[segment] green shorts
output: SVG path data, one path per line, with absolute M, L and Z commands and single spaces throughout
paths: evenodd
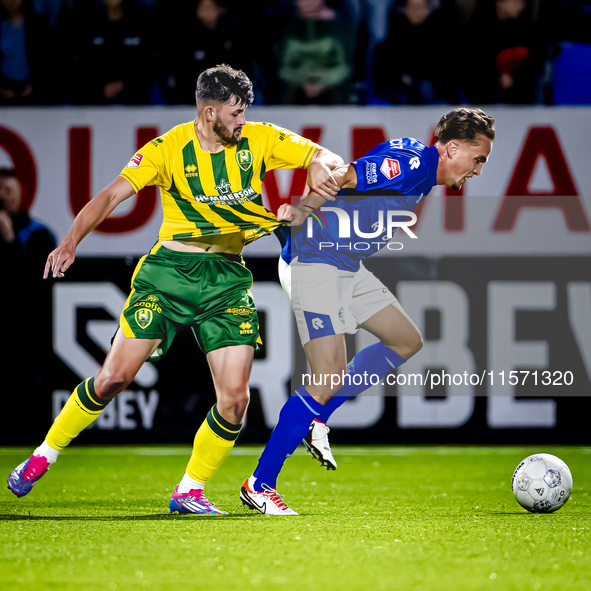
M 120 318 L 120 327 L 127 338 L 162 339 L 160 347 L 150 359 L 154 360 L 165 355 L 177 333 L 186 327 L 191 328 L 202 350 L 206 353 L 223 347 L 235 345 L 250 345 L 255 347 L 260 344 L 258 316 L 250 290 L 253 281 L 252 274 L 245 266 L 241 256 L 222 253 L 190 253 L 173 251 L 158 244 L 139 261 L 132 278 L 130 294 Z

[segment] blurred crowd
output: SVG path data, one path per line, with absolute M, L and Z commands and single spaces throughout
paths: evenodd
M 245 2 L 226 0 L 0 0 L 0 105 L 70 104 L 77 105 L 194 104 L 194 85 L 199 72 L 222 62 L 244 70 L 255 83 L 255 104 L 432 104 L 453 103 L 560 104 L 591 103 L 591 0 L 249 0 Z

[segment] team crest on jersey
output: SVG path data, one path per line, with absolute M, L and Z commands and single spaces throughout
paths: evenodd
M 399 162 L 395 159 L 385 158 L 382 163 L 380 170 L 389 181 L 401 174 Z
M 239 166 L 242 170 L 246 172 L 251 168 L 253 160 L 253 153 L 249 150 L 241 150 L 236 153 L 236 160 Z
M 139 167 L 142 161 L 144 156 L 140 153 L 136 153 L 129 162 L 127 166 L 127 168 L 132 168 Z
M 144 308 L 139 308 L 134 314 L 136 322 L 140 328 L 145 329 L 150 325 L 153 319 L 153 314 L 152 310 Z

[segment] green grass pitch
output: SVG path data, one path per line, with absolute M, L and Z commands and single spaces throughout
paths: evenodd
M 107 591 L 205 589 L 227 591 L 251 589 L 304 591 L 361 590 L 591 590 L 591 448 L 557 447 L 542 448 L 506 447 L 335 447 L 339 470 L 328 472 L 301 450 L 288 461 L 278 487 L 288 504 L 302 515 L 290 518 L 265 517 L 247 510 L 238 499 L 240 484 L 254 469 L 261 448 L 238 446 L 209 484 L 205 492 L 229 516 L 207 517 L 169 515 L 167 498 L 184 472 L 190 449 L 174 447 L 75 447 L 69 448 L 26 498 L 18 500 L 5 487 L 0 494 L 0 589 Z M 522 458 L 542 450 L 566 460 L 574 476 L 573 498 L 558 512 L 550 515 L 530 514 L 520 508 L 509 489 L 512 472 Z M 0 471 L 3 478 L 30 454 L 30 449 L 0 448 Z

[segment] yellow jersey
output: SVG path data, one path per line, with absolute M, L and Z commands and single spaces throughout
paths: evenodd
M 246 122 L 242 130 L 242 136 L 237 145 L 212 153 L 202 149 L 196 135 L 194 120 L 177 126 L 161 136 L 150 141 L 137 152 L 120 174 L 137 191 L 146 186 L 159 185 L 164 215 L 158 241 L 243 232 L 247 243 L 273 230 L 280 225 L 275 216 L 262 205 L 262 184 L 266 171 L 279 168 L 306 168 L 318 145 L 290 131 L 268 123 Z

